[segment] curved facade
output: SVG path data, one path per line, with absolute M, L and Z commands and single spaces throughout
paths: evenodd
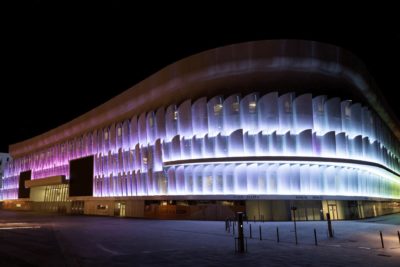
M 400 198 L 400 163 L 399 126 L 395 117 L 391 116 L 375 93 L 376 87 L 361 63 L 351 55 L 337 47 L 308 41 L 281 40 L 252 42 L 224 47 L 204 52 L 174 63 L 118 96 L 76 119 L 49 132 L 9 147 L 14 159 L 7 166 L 0 196 L 3 200 L 18 199 L 18 190 L 21 185 L 21 173 L 29 172 L 31 181 L 60 176 L 70 179 L 71 161 L 93 155 L 92 195 L 66 198 L 65 202 L 80 199 L 89 207 L 91 202 L 106 200 L 130 201 L 167 200 L 167 204 L 177 200 L 248 201 L 244 205 L 248 213 L 252 213 L 250 199 L 265 200 L 280 200 L 293 206 L 296 200 L 389 201 L 396 203 Z

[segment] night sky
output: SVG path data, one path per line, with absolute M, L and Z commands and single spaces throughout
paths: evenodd
M 306 39 L 330 43 L 344 47 L 361 58 L 385 95 L 389 104 L 396 114 L 400 117 L 398 98 L 393 97 L 398 88 L 398 78 L 400 74 L 400 32 L 395 22 L 389 20 L 378 23 L 369 16 L 358 18 L 351 16 L 346 20 L 340 15 L 342 23 L 324 23 L 324 15 L 306 20 L 299 20 L 284 24 L 281 20 L 264 15 L 249 15 L 249 11 L 238 8 L 236 12 L 226 12 L 222 15 L 216 11 L 206 15 L 201 8 L 197 13 L 165 13 L 157 12 L 152 9 L 144 10 L 138 7 L 122 7 L 117 4 L 102 7 L 95 10 L 89 8 L 76 9 L 72 8 L 48 7 L 40 1 L 35 2 L 18 10 L 11 9 L 12 16 L 1 25 L 1 98 L 2 111 L 0 152 L 7 152 L 9 144 L 19 142 L 52 129 L 88 111 L 139 82 L 160 69 L 180 59 L 205 50 L 225 45 L 241 42 L 268 39 Z M 245 12 L 247 17 L 243 18 L 240 12 Z

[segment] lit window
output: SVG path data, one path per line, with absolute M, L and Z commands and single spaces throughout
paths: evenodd
M 177 120 L 178 118 L 178 111 L 174 111 L 174 120 Z
M 257 105 L 255 101 L 251 101 L 250 103 L 249 101 L 249 112 L 251 113 L 255 113 L 257 106 Z
M 105 131 L 104 134 L 104 139 L 107 140 L 108 140 L 109 134 L 108 136 L 108 131 Z
M 237 112 L 239 112 L 239 102 L 236 102 L 232 103 L 232 107 L 231 105 L 232 111 Z
M 322 102 L 319 102 L 318 105 L 318 111 L 319 113 L 323 113 L 324 111 L 324 106 Z
M 223 105 L 221 104 L 215 104 L 214 107 L 214 113 L 215 115 L 219 115 L 223 107 Z
M 345 116 L 347 117 L 351 117 L 351 110 L 350 106 L 346 106 L 345 109 Z
M 153 127 L 154 121 L 152 116 L 150 116 L 149 119 L 148 123 L 149 121 L 149 127 Z
M 122 135 L 122 129 L 123 128 L 119 127 L 117 129 L 117 135 L 120 136 Z
M 147 157 L 143 157 L 143 164 L 146 165 L 147 165 L 147 160 L 148 162 Z
M 286 113 L 290 113 L 291 111 L 291 103 L 289 101 L 285 101 L 285 102 L 284 106 L 285 110 Z

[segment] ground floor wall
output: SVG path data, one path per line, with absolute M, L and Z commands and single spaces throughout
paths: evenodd
M 1 208 L 11 210 L 31 210 L 45 212 L 53 212 L 69 214 L 78 214 L 127 217 L 161 219 L 207 220 L 224 220 L 228 218 L 234 218 L 237 212 L 245 212 L 248 220 L 283 221 L 297 220 L 301 221 L 326 220 L 328 213 L 332 220 L 360 219 L 395 213 L 400 213 L 400 202 L 392 201 L 342 200 L 220 200 L 144 200 L 116 198 L 104 199 L 85 197 L 61 202 L 40 202 L 28 200 L 18 200 L 2 201 Z

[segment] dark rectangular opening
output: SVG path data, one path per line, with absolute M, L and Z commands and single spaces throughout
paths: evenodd
M 30 196 L 30 188 L 25 188 L 25 181 L 27 180 L 31 180 L 31 170 L 28 171 L 20 172 L 19 179 L 18 198 L 29 198 Z
M 70 161 L 69 165 L 70 169 L 69 188 L 69 197 L 78 196 L 93 196 L 93 156 L 89 156 L 87 157 L 81 158 Z

